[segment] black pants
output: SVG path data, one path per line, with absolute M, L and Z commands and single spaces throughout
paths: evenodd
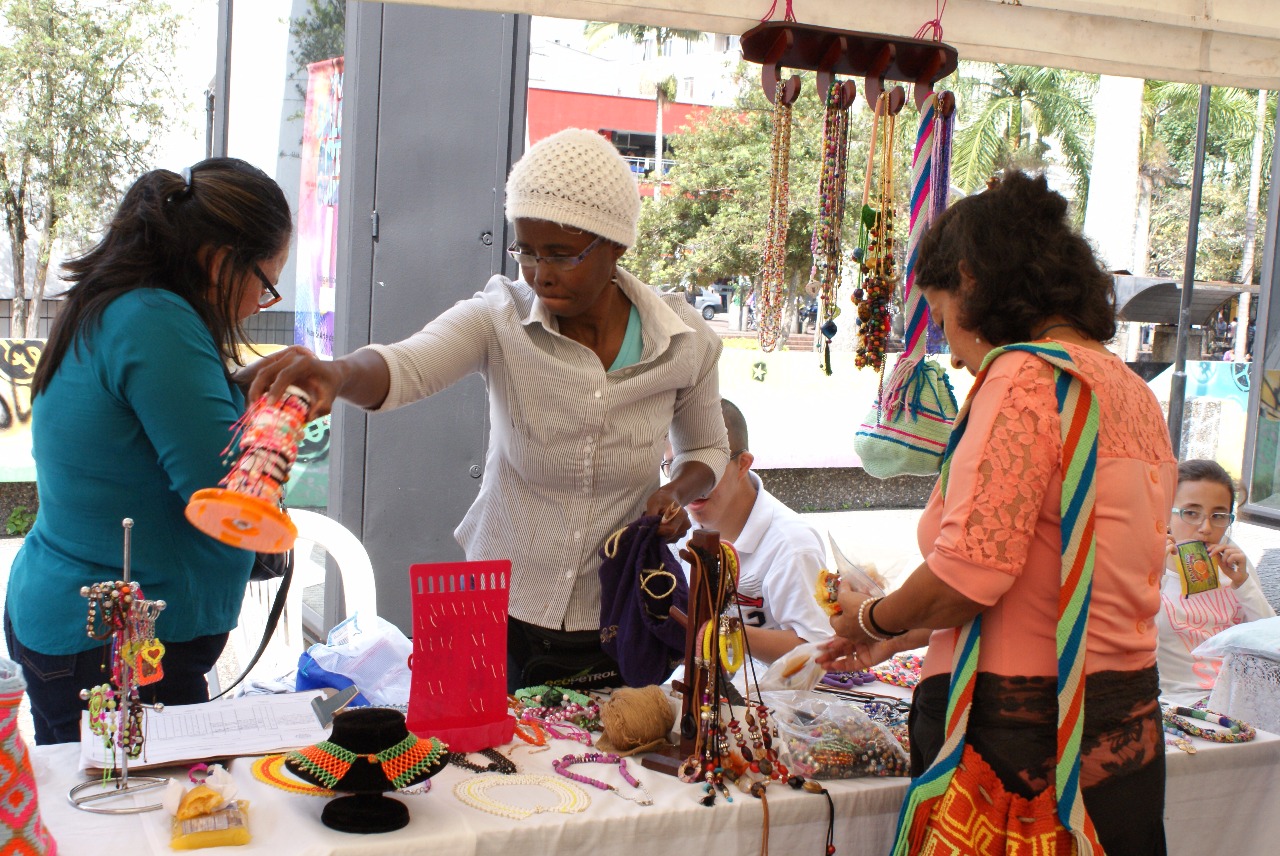
M 1165 754 L 1162 745 L 1151 761 L 1135 771 L 1113 776 L 1101 783 L 1081 790 L 1086 811 L 1094 825 L 1099 841 L 1106 853 L 1127 856 L 1164 856 L 1167 852 L 1163 820 L 1166 768 Z M 936 675 L 921 683 L 914 695 L 908 722 L 911 748 L 911 776 L 919 777 L 935 759 L 945 740 L 945 723 L 947 675 Z M 1001 774 L 1005 787 L 1016 794 L 1025 785 Z M 975 735 L 971 724 L 966 741 L 981 753 L 981 735 Z M 1050 727 L 1047 743 L 1052 746 L 1056 738 Z M 1022 793 L 1027 799 L 1035 794 Z
M 5 638 L 11 658 L 21 666 L 31 704 L 37 745 L 80 741 L 80 712 L 87 709 L 88 703 L 79 696 L 81 691 L 111 681 L 111 645 L 107 644 L 86 651 L 68 655 L 47 655 L 25 647 L 16 636 L 6 608 L 3 622 Z M 209 701 L 209 691 L 206 675 L 215 666 L 229 635 L 224 633 L 181 642 L 164 642 L 165 650 L 162 660 L 163 677 L 160 681 L 139 687 L 140 698 L 147 704 L 161 703 L 175 705 L 200 703 Z
M 526 623 L 509 616 L 507 639 L 507 675 L 509 693 L 525 687 L 549 684 L 578 690 L 617 686 L 622 683 L 616 662 L 601 650 L 599 630 L 574 631 L 554 630 Z

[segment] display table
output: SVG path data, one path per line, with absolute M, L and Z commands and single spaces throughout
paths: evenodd
M 229 764 L 242 798 L 250 801 L 252 844 L 225 853 L 282 856 L 323 856 L 327 854 L 431 854 L 435 856 L 542 854 L 596 856 L 607 852 L 629 856 L 716 853 L 754 854 L 760 851 L 762 805 L 746 794 L 708 808 L 697 803 L 701 789 L 632 764 L 631 768 L 653 794 L 654 806 L 642 807 L 590 787 L 591 805 L 583 814 L 541 814 L 518 822 L 476 810 L 454 798 L 453 784 L 473 774 L 450 766 L 434 778 L 431 793 L 396 796 L 410 808 L 411 824 L 393 833 L 364 836 L 334 832 L 319 823 L 324 798 L 285 793 L 254 779 L 249 758 Z M 1170 853 L 1197 856 L 1213 853 L 1254 854 L 1273 853 L 1280 838 L 1280 737 L 1260 731 L 1255 741 L 1236 745 L 1210 744 L 1197 739 L 1198 755 L 1169 750 L 1166 825 Z M 167 819 L 162 812 L 108 817 L 76 810 L 67 800 L 67 791 L 84 778 L 76 770 L 78 746 L 37 746 L 32 752 L 42 813 L 62 856 L 97 856 L 107 850 L 139 855 L 169 853 Z M 836 812 L 835 843 L 840 856 L 885 856 L 907 784 L 906 778 L 829 781 Z M 770 844 L 774 854 L 824 855 L 828 807 L 823 796 L 775 786 L 769 788 Z M 550 772 L 553 759 L 584 748 L 574 742 L 552 741 L 551 750 L 535 754 L 523 743 L 512 753 L 522 772 Z M 520 789 L 503 789 L 501 799 L 520 803 Z M 159 798 L 146 792 L 136 798 L 152 803 Z M 539 788 L 528 796 L 546 796 Z

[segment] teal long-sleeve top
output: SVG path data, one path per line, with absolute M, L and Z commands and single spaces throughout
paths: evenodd
M 6 604 L 16 635 L 24 646 L 48 655 L 73 654 L 102 644 L 86 635 L 87 602 L 80 587 L 122 576 L 122 519 L 133 518 L 131 569 L 146 598 L 167 601 L 155 628 L 161 641 L 183 641 L 228 631 L 236 625 L 253 559 L 252 552 L 227 546 L 195 529 L 184 517 L 185 503 L 196 490 L 216 486 L 230 468 L 222 453 L 232 438 L 231 429 L 244 410 L 244 395 L 227 377 L 211 333 L 188 302 L 168 291 L 146 287 L 122 295 L 105 308 L 99 325 L 81 331 L 47 386 L 33 401 L 32 432 L 40 504 L 36 522 L 12 565 Z

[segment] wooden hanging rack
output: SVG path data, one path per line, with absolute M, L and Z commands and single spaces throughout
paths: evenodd
M 954 47 L 938 41 L 866 33 L 802 24 L 791 21 L 769 21 L 757 25 L 741 36 L 741 47 L 745 59 L 762 65 L 762 83 L 766 96 L 772 101 L 783 68 L 817 71 L 819 96 L 824 98 L 834 75 L 862 77 L 864 98 L 873 105 L 883 91 L 885 79 L 915 82 L 915 102 L 919 108 L 931 91 L 935 82 L 956 70 L 959 55 Z M 800 93 L 800 80 L 794 75 L 787 81 L 784 97 L 791 104 Z

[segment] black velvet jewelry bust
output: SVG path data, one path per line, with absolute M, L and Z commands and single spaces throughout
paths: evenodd
M 328 789 L 349 794 L 330 801 L 323 810 L 321 820 L 326 826 L 339 831 L 364 834 L 394 831 L 408 825 L 409 813 L 405 804 L 382 794 L 425 781 L 445 767 L 447 747 L 435 738 L 422 740 L 409 733 L 403 713 L 388 708 L 358 708 L 336 714 L 329 740 L 289 754 L 285 762 L 288 769 L 302 779 Z

